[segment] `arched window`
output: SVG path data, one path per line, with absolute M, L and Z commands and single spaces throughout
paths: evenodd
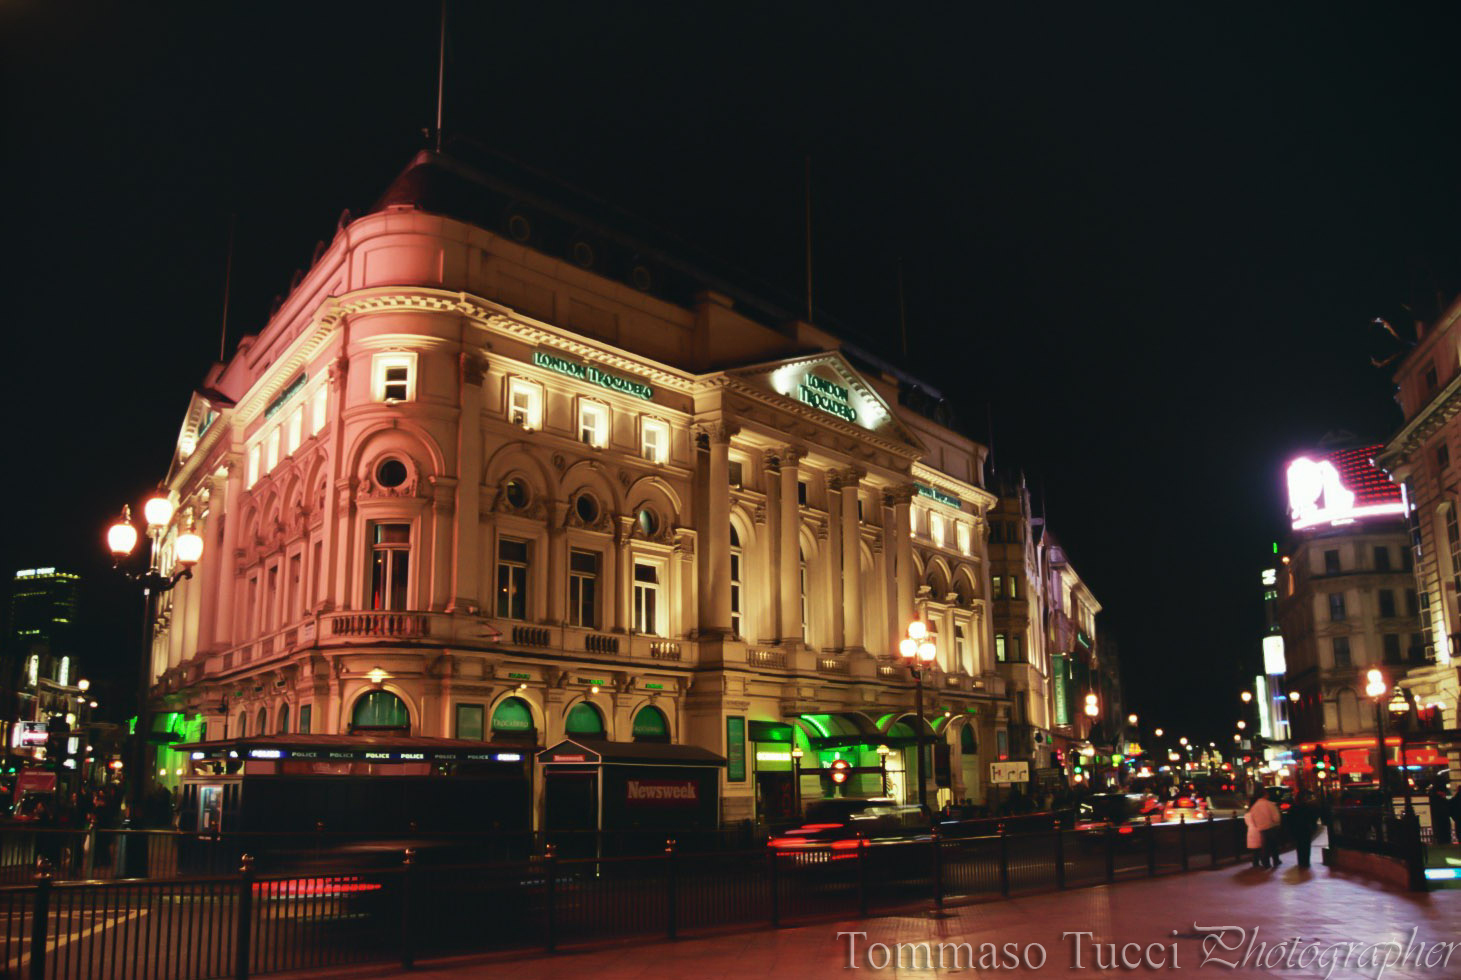
M 403 701 L 392 692 L 381 690 L 372 690 L 357 700 L 353 709 L 351 725 L 352 730 L 367 729 L 409 729 L 410 723 L 409 711 Z
M 634 741 L 655 742 L 670 742 L 668 723 L 665 714 L 658 708 L 652 705 L 647 705 L 634 715 L 632 735 Z
M 261 707 L 257 714 L 254 729 L 257 735 L 263 735 L 267 733 L 267 710 Z
M 289 733 L 290 713 L 289 704 L 285 704 L 280 707 L 277 723 L 277 731 L 281 734 L 285 734 Z
M 600 738 L 606 737 L 603 716 L 593 704 L 583 701 L 575 705 L 568 713 L 565 723 L 566 734 Z
M 742 554 L 740 538 L 733 524 L 730 529 L 730 575 L 731 597 L 731 624 L 733 636 L 742 636 Z
M 961 730 L 960 735 L 960 750 L 962 754 L 968 755 L 977 754 L 977 743 L 972 724 L 966 723 Z
M 523 741 L 536 742 L 535 727 L 530 707 L 526 701 L 517 697 L 508 697 L 498 704 L 493 712 L 491 720 L 491 738 L 495 741 Z
M 808 568 L 803 548 L 799 548 L 799 574 L 801 617 L 801 635 L 804 642 L 808 635 L 808 604 L 807 600 Z
M 241 738 L 247 736 L 247 718 L 246 713 L 241 711 L 237 717 L 237 721 L 235 737 Z

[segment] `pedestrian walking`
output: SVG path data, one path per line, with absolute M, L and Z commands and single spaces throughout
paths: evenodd
M 1252 799 L 1244 818 L 1247 829 L 1247 845 L 1253 852 L 1253 867 L 1274 868 L 1281 862 L 1278 856 L 1276 831 L 1281 821 L 1279 810 L 1267 797 L 1266 790 L 1260 789 Z
M 1450 817 L 1448 811 L 1449 801 L 1446 796 L 1446 786 L 1439 781 L 1433 781 L 1428 790 L 1433 838 L 1435 844 L 1449 844 L 1452 838 Z
M 1320 815 L 1319 809 L 1315 803 L 1312 794 L 1306 791 L 1301 793 L 1287 814 L 1288 834 L 1294 844 L 1296 863 L 1299 868 L 1307 870 L 1310 866 L 1312 841 L 1315 835 Z

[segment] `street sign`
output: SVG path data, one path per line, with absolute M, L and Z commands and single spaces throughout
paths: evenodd
M 1013 762 L 995 762 L 990 764 L 991 782 L 1001 785 L 1007 785 L 1013 783 L 1029 783 L 1029 765 L 1027 761 L 1015 761 Z

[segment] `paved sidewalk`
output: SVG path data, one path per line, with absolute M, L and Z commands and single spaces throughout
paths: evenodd
M 1411 948 L 1432 957 L 1430 969 L 1415 960 L 1382 970 L 1386 978 L 1461 978 L 1461 889 L 1419 894 L 1391 890 L 1368 879 L 1331 871 L 1317 864 L 1308 872 L 1295 868 L 1290 855 L 1276 872 L 1237 867 L 953 908 L 943 920 L 920 915 L 883 917 L 556 954 L 526 953 L 432 964 L 408 974 L 387 970 L 314 974 L 344 978 L 407 976 L 420 980 L 479 978 L 606 980 L 625 978 L 764 978 L 994 976 L 1112 977 L 1172 971 L 1174 945 L 1177 976 L 1322 978 L 1332 958 L 1337 964 L 1330 976 L 1375 978 L 1380 969 L 1360 957 L 1387 955 L 1333 944 L 1374 944 L 1396 941 Z M 1047 955 L 1043 968 L 970 969 L 967 957 L 956 965 L 945 952 L 947 970 L 931 970 L 907 960 L 922 951 L 905 950 L 902 970 L 892 964 L 877 970 L 885 953 L 869 944 L 894 943 L 970 943 L 977 958 L 981 943 L 1015 944 L 1038 962 L 1037 943 Z M 1092 944 L 1115 943 L 1118 957 L 1125 944 L 1155 945 L 1150 955 L 1162 968 L 1100 969 Z M 1213 947 L 1214 957 L 1238 964 L 1234 969 L 1203 960 L 1202 942 L 1193 925 L 1242 927 L 1248 934 L 1227 933 L 1223 941 L 1233 952 Z M 1283 968 L 1295 936 L 1302 937 L 1297 956 L 1309 956 L 1307 968 Z M 858 971 L 849 970 L 849 940 L 838 932 L 867 933 L 856 939 Z M 1430 945 L 1439 942 L 1457 944 L 1448 964 L 1440 961 L 1451 950 Z M 1061 933 L 1088 930 L 1094 936 L 1074 941 Z M 1126 947 L 1128 959 L 1145 955 Z M 1076 967 L 1075 942 L 1079 942 L 1080 968 Z M 1286 938 L 1291 945 L 1273 952 Z M 1262 968 L 1264 955 L 1274 967 Z

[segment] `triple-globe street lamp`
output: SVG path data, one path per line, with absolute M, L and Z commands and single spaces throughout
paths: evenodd
M 142 507 L 150 546 L 147 568 L 142 571 L 127 571 L 120 566 L 133 553 L 139 539 L 129 508 L 124 506 L 120 520 L 109 528 L 106 539 L 115 565 L 127 578 L 142 588 L 144 611 L 138 691 L 137 719 L 133 747 L 132 771 L 127 781 L 128 800 L 134 820 L 150 784 L 151 773 L 146 754 L 147 739 L 151 729 L 150 690 L 153 638 L 159 596 L 173 589 L 182 579 L 191 577 L 192 567 L 202 558 L 204 540 L 190 526 L 173 541 L 173 558 L 177 567 L 176 572 L 162 567 L 162 542 L 174 514 L 174 506 L 165 490 L 159 489 Z

